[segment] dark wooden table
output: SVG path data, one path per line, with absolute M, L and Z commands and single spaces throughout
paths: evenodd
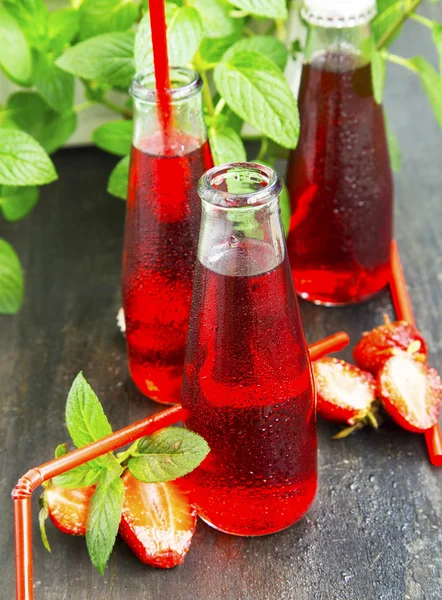
M 39 540 L 36 496 L 34 500 L 34 545 L 36 598 L 48 600 L 222 600 L 440 600 L 442 596 L 442 471 L 429 466 L 423 436 L 407 433 L 387 422 L 378 433 L 366 430 L 344 441 L 332 441 L 335 425 L 319 421 L 320 455 L 320 487 L 316 502 L 306 518 L 290 529 L 269 537 L 252 539 L 228 537 L 200 523 L 184 566 L 168 572 L 144 567 L 119 539 L 103 579 L 90 565 L 84 540 L 65 536 L 49 525 L 53 555 L 47 554 Z M 81 369 L 98 394 L 115 429 L 157 411 L 160 406 L 141 397 L 127 376 L 124 342 L 116 327 L 115 317 L 120 304 L 119 277 L 124 211 L 124 203 L 105 194 L 107 177 L 116 159 L 93 149 L 62 150 L 54 159 L 61 179 L 42 191 L 42 198 L 30 217 L 19 223 L 0 226 L 0 233 L 18 249 L 26 272 L 26 301 L 18 317 L 0 317 L 0 372 L 1 414 L 0 418 L 1 508 L 0 599 L 14 600 L 13 510 L 9 494 L 18 477 L 31 467 L 51 459 L 55 445 L 68 439 L 63 420 L 65 401 L 71 382 Z M 404 154 L 404 167 L 396 179 L 396 228 L 417 319 L 430 347 L 432 364 L 442 370 L 442 326 L 439 315 L 442 304 L 442 203 L 442 135 L 413 74 L 394 68 L 389 73 L 386 107 Z M 386 291 L 367 304 L 343 309 L 325 309 L 302 303 L 302 313 L 309 342 L 345 328 L 356 341 L 362 332 L 381 322 L 383 312 L 393 314 L 390 297 Z M 418 24 L 412 24 L 397 48 L 406 55 L 421 53 L 435 57 Z M 351 359 L 350 348 L 342 357 Z

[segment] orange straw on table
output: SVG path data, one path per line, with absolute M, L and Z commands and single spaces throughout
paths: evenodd
M 394 239 L 391 244 L 391 279 L 390 284 L 391 292 L 396 313 L 398 319 L 406 321 L 412 325 L 416 325 L 415 320 L 399 253 L 397 242 Z M 435 466 L 442 466 L 442 433 L 439 425 L 437 424 L 424 433 L 431 464 Z
M 91 460 L 122 447 L 167 426 L 173 425 L 188 418 L 189 412 L 180 405 L 176 405 L 141 421 L 135 423 L 83 448 L 75 450 L 59 458 L 32 469 L 20 478 L 12 493 L 14 504 L 16 583 L 16 600 L 34 600 L 33 581 L 32 530 L 32 515 L 31 500 L 33 491 L 44 482 Z M 341 350 L 349 343 L 349 336 L 343 332 L 339 332 L 310 346 L 309 351 L 312 360 L 318 359 L 329 353 Z

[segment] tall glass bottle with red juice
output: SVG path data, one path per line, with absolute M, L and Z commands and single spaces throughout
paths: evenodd
M 182 403 L 191 413 L 186 426 L 203 436 L 211 447 L 210 453 L 200 466 L 188 476 L 192 498 L 201 517 L 215 528 L 235 535 L 263 535 L 286 528 L 302 517 L 312 503 L 317 487 L 315 397 L 308 352 L 293 284 L 280 218 L 278 199 L 282 184 L 271 168 L 256 164 L 239 163 L 216 167 L 204 175 L 199 186 L 202 203 L 202 217 L 186 358 Z
M 142 393 L 159 402 L 168 403 L 180 402 L 185 349 L 192 291 L 193 273 L 196 257 L 201 208 L 197 192 L 197 183 L 202 174 L 213 164 L 203 118 L 201 96 L 202 83 L 196 72 L 182 68 L 172 68 L 170 74 L 172 88 L 170 92 L 171 125 L 165 132 L 157 107 L 154 76 L 153 72 L 134 77 L 131 92 L 134 102 L 134 125 L 126 216 L 122 276 L 122 286 L 129 368 L 133 380 Z
M 374 101 L 370 59 L 371 41 L 370 22 L 376 11 L 375 0 L 336 0 L 305 0 L 303 15 L 309 26 L 299 97 L 301 132 L 297 148 L 291 154 L 287 176 L 292 212 L 289 234 L 287 243 L 296 289 L 301 296 L 318 304 L 339 305 L 361 301 L 376 293 L 387 284 L 389 276 L 389 257 L 393 217 L 393 196 L 392 179 L 382 107 Z

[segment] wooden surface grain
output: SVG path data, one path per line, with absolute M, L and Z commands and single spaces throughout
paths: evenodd
M 44 600 L 356 600 L 439 600 L 442 596 L 442 471 L 429 466 L 423 437 L 405 432 L 387 422 L 378 433 L 363 431 L 345 441 L 332 441 L 335 425 L 319 421 L 320 486 L 316 502 L 306 518 L 292 528 L 270 537 L 252 539 L 227 537 L 200 522 L 186 564 L 169 572 L 142 566 L 120 539 L 103 578 L 91 568 L 83 539 L 67 537 L 48 526 L 53 555 L 46 554 L 39 539 L 37 523 L 37 494 L 34 500 L 34 544 L 36 600 Z M 9 494 L 18 477 L 28 469 L 51 458 L 55 445 L 68 439 L 64 424 L 65 399 L 73 378 L 81 369 L 97 392 L 115 429 L 158 410 L 159 406 L 141 397 L 127 376 L 124 341 L 116 329 L 115 316 L 120 305 L 119 276 L 124 210 L 124 203 L 105 194 L 106 179 L 116 159 L 92 149 L 63 150 L 54 157 L 61 179 L 43 190 L 39 205 L 24 222 L 0 225 L 0 234 L 15 245 L 26 271 L 26 301 L 18 317 L 0 317 L 0 466 L 0 545 L 0 599 L 14 600 L 12 501 Z M 429 344 L 432 364 L 442 370 L 442 325 L 439 317 L 442 304 L 442 202 L 442 135 L 413 74 L 393 68 L 389 72 L 386 107 L 404 155 L 403 170 L 396 177 L 396 229 L 417 321 Z M 393 314 L 389 294 L 385 291 L 369 303 L 349 308 L 327 309 L 301 303 L 305 328 L 310 342 L 344 328 L 356 342 L 361 333 L 381 322 L 383 312 Z M 424 54 L 436 60 L 431 44 L 417 24 L 410 24 L 395 48 L 406 55 Z M 350 359 L 350 349 L 342 354 Z

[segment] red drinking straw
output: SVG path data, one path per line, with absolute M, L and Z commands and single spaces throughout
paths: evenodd
M 109 452 L 133 442 L 160 429 L 187 420 L 189 412 L 180 405 L 176 405 L 141 421 L 135 423 L 83 448 L 75 450 L 59 458 L 32 469 L 20 478 L 12 493 L 14 503 L 15 525 L 16 598 L 16 600 L 34 600 L 33 585 L 32 529 L 31 497 L 34 490 L 44 482 L 71 469 Z M 329 353 L 341 350 L 349 343 L 349 336 L 342 331 L 308 347 L 313 361 Z
M 396 313 L 398 319 L 406 321 L 412 325 L 416 325 L 411 303 L 400 257 L 397 243 L 394 239 L 391 244 L 391 279 L 390 284 L 391 292 Z M 424 433 L 431 464 L 435 466 L 442 466 L 442 433 L 439 425 L 435 425 Z
M 170 98 L 170 91 L 171 87 L 169 69 L 167 38 L 167 26 L 165 12 L 165 4 L 164 0 L 149 0 L 149 8 L 154 66 L 156 84 L 158 113 L 164 136 L 165 151 L 168 137 L 171 127 L 172 114 Z

